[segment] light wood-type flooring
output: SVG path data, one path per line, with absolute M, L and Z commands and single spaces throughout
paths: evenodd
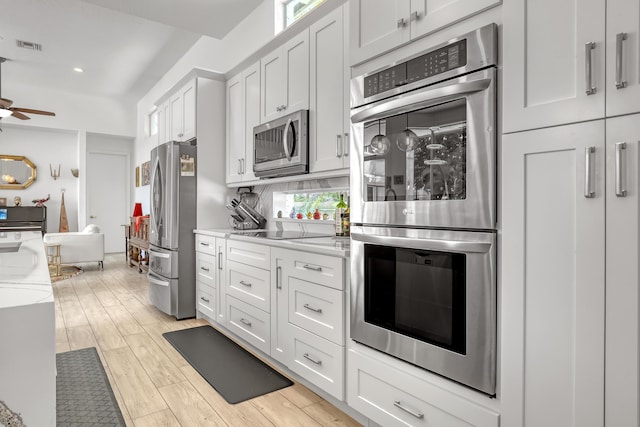
M 106 255 L 103 272 L 92 264 L 83 264 L 84 274 L 54 283 L 57 353 L 89 347 L 96 347 L 104 366 L 126 422 L 128 426 L 184 426 L 359 426 L 356 421 L 299 383 L 287 388 L 234 405 L 228 404 L 181 356 L 162 336 L 164 332 L 204 325 L 206 321 L 193 319 L 180 321 L 164 314 L 151 305 L 148 298 L 146 276 L 134 268 L 128 268 L 123 254 Z

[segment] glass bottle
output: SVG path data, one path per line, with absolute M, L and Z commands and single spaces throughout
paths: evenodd
M 341 224 L 343 236 L 350 236 L 350 201 L 348 197 L 346 207 L 343 212 L 342 215 L 342 219 Z
M 341 192 L 339 201 L 336 206 L 335 215 L 335 230 L 336 236 L 344 236 L 344 233 L 342 225 L 343 214 L 347 206 L 344 200 L 344 196 Z

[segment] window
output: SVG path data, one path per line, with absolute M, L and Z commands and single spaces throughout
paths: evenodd
M 276 33 L 277 33 L 287 28 L 299 19 L 326 0 L 275 0 L 276 26 Z
M 159 119 L 158 115 L 158 111 L 156 108 L 149 116 L 149 125 L 148 132 L 149 136 L 153 136 L 158 134 Z
M 294 193 L 282 193 L 279 197 L 274 194 L 274 211 L 282 211 L 282 218 L 296 218 L 298 214 L 302 214 L 303 218 L 307 219 L 315 213 L 316 209 L 321 213 L 323 219 L 333 220 L 336 207 L 340 199 L 340 194 L 343 194 L 345 203 L 348 203 L 348 193 L 343 191 L 337 191 L 335 192 L 316 192 Z

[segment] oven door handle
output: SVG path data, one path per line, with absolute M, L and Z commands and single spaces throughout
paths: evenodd
M 358 123 L 370 120 L 380 119 L 413 111 L 460 98 L 460 96 L 483 91 L 487 89 L 492 83 L 492 79 L 487 78 L 466 82 L 462 82 L 455 84 L 409 94 L 397 96 L 391 99 L 379 101 L 366 106 L 354 109 L 351 115 L 351 119 L 352 123 Z
M 486 253 L 490 251 L 491 243 L 487 242 L 448 240 L 424 239 L 415 239 L 403 237 L 386 236 L 368 235 L 352 232 L 350 237 L 354 240 L 366 243 L 379 244 L 381 245 L 416 249 L 450 251 L 464 253 Z

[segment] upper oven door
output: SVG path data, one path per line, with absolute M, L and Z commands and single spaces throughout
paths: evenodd
M 378 101 L 352 110 L 351 167 L 352 202 L 351 219 L 352 223 L 480 229 L 496 229 L 496 70 L 492 67 L 468 75 Z

